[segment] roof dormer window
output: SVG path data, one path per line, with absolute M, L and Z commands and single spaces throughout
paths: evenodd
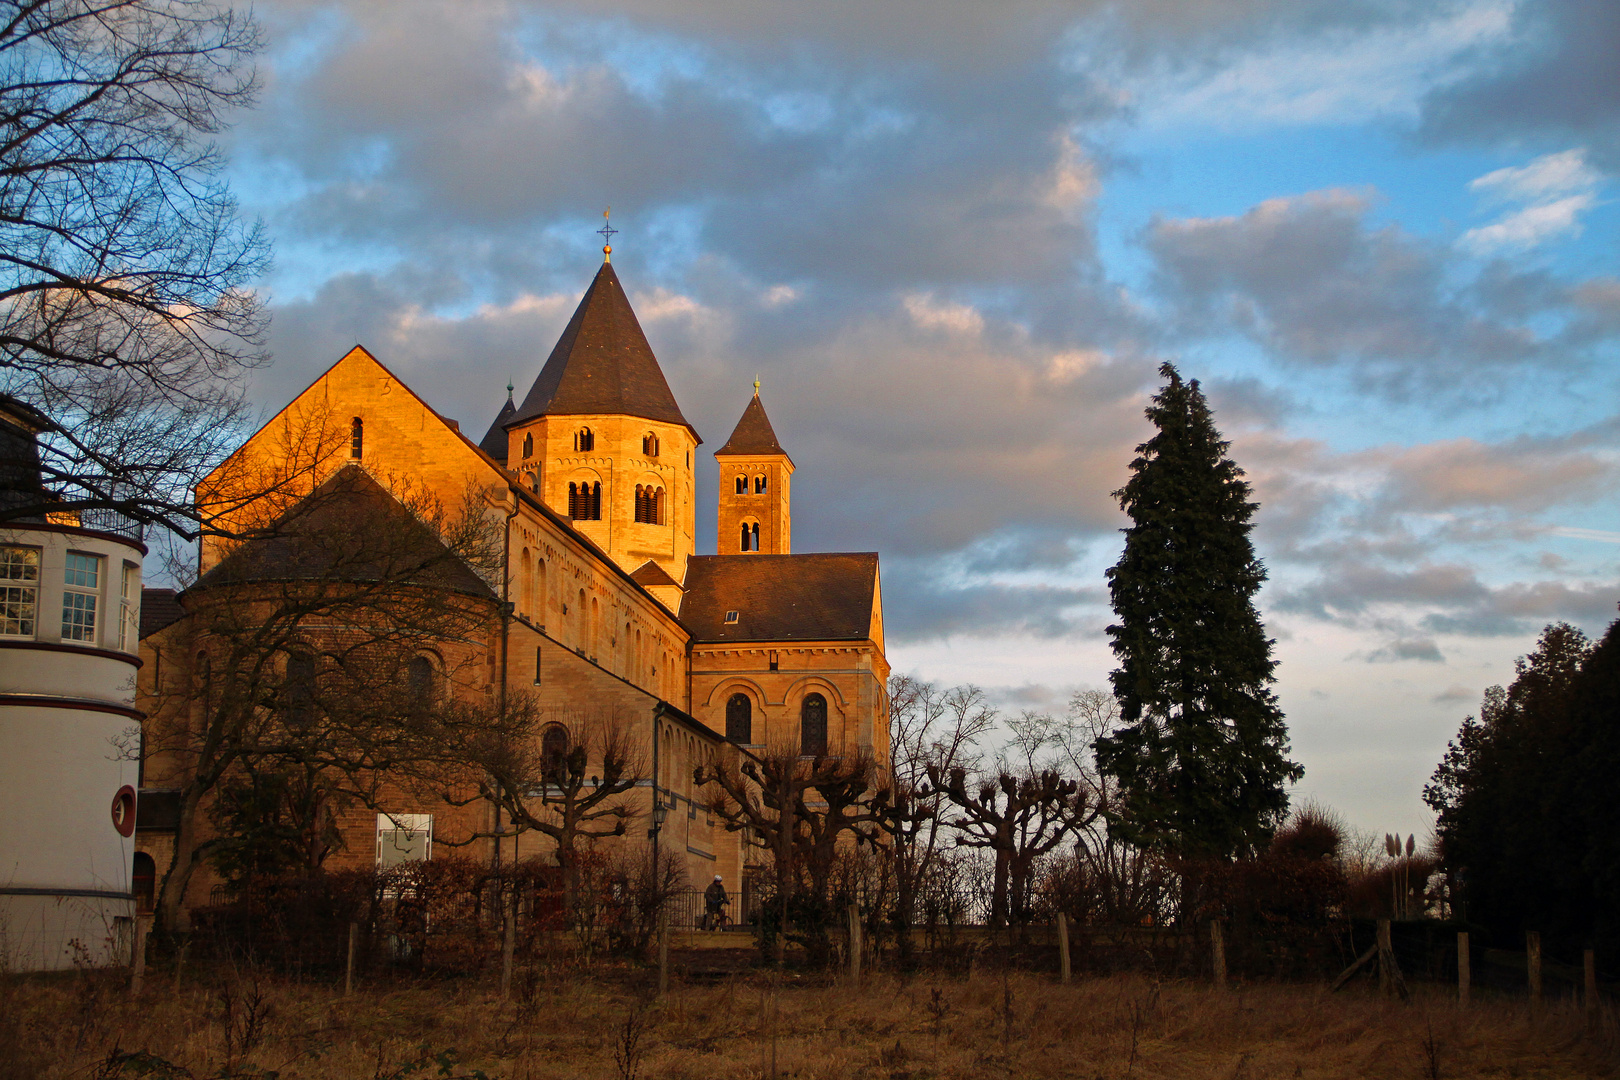
M 739 623 L 740 613 L 735 610 L 729 610 L 725 612 L 724 623 L 729 625 Z

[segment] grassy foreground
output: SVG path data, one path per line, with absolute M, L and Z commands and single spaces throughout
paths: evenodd
M 804 1078 L 1100 1078 L 1605 1077 L 1620 1075 L 1620 1042 L 1612 1009 L 1596 1038 L 1585 1035 L 1583 1016 L 1570 1004 L 1554 1004 L 1532 1025 L 1523 1001 L 1483 1001 L 1464 1014 L 1442 993 L 1421 988 L 1412 1002 L 1399 1005 L 1353 990 L 1331 996 L 1319 987 L 1255 985 L 1219 994 L 1203 985 L 1119 976 L 1058 985 L 1048 977 L 983 972 L 971 978 L 870 976 L 858 991 L 829 979 L 788 979 L 775 991 L 768 975 L 739 976 L 713 985 L 676 987 L 661 1004 L 647 1000 L 647 971 L 582 973 L 563 969 L 521 976 L 511 1001 L 502 1001 L 487 984 L 456 982 L 365 988 L 346 999 L 334 988 L 228 971 L 191 971 L 178 991 L 168 973 L 154 972 L 140 998 L 130 998 L 122 973 L 0 980 L 0 1080 L 256 1077 L 368 1080 L 607 1078 L 721 1080 L 768 1075 L 773 1032 L 779 1075 Z

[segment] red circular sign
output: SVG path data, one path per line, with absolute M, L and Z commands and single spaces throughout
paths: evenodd
M 134 834 L 136 822 L 136 793 L 132 786 L 124 785 L 116 794 L 111 805 L 111 815 L 114 826 L 122 836 L 129 837 Z

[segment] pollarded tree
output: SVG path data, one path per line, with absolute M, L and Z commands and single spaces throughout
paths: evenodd
M 1127 485 L 1114 495 L 1132 520 L 1121 558 L 1107 573 L 1117 622 L 1107 628 L 1119 666 L 1110 676 L 1124 721 L 1114 734 L 1096 742 L 1097 765 L 1118 782 L 1123 804 L 1111 819 L 1135 843 L 1190 858 L 1230 858 L 1266 843 L 1288 810 L 1286 784 L 1302 777 L 1303 767 L 1289 760 L 1286 724 L 1271 690 L 1276 663 L 1253 599 L 1267 575 L 1248 538 L 1256 505 L 1240 468 L 1231 460 L 1197 381 L 1185 382 L 1168 362 L 1159 371 L 1167 381 L 1145 413 L 1159 431 L 1138 449 Z

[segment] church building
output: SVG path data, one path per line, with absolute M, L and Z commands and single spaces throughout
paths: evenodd
M 872 552 L 800 553 L 792 551 L 792 459 L 778 439 L 756 387 L 734 430 L 718 451 L 717 553 L 697 553 L 695 462 L 702 440 L 677 403 L 611 263 L 605 260 L 522 401 L 508 398 L 484 436 L 474 442 L 362 347 L 353 348 L 247 441 L 224 469 L 255 460 L 275 471 L 296 431 L 340 425 L 343 445 L 311 468 L 307 491 L 348 469 L 360 469 L 384 490 L 425 489 L 447 507 L 475 500 L 500 535 L 505 567 L 483 575 L 492 614 L 486 639 L 454 646 L 479 662 L 459 665 L 455 693 L 532 693 L 562 741 L 588 738 L 579 726 L 609 713 L 629 731 L 648 770 L 630 798 L 636 818 L 619 844 L 648 845 L 655 820 L 662 849 L 684 855 L 688 879 L 699 886 L 717 874 L 740 886 L 750 859 L 742 834 L 724 830 L 692 783 L 693 767 L 713 762 L 729 743 L 755 753 L 789 747 L 804 755 L 888 757 L 887 679 L 878 555 Z M 334 868 L 430 857 L 443 840 L 489 860 L 551 856 L 550 841 L 536 833 L 502 838 L 495 808 L 481 803 L 459 808 L 402 798 L 399 803 L 344 813 Z M 196 641 L 185 633 L 187 596 L 149 594 L 153 617 L 143 629 L 140 695 L 144 710 L 157 717 L 165 700 L 202 691 Z M 174 846 L 173 794 L 188 767 L 183 755 L 145 762 L 137 846 L 162 875 Z M 218 576 L 227 549 L 212 541 L 203 547 L 198 588 Z M 190 884 L 186 904 L 205 903 L 214 879 L 204 871 Z

